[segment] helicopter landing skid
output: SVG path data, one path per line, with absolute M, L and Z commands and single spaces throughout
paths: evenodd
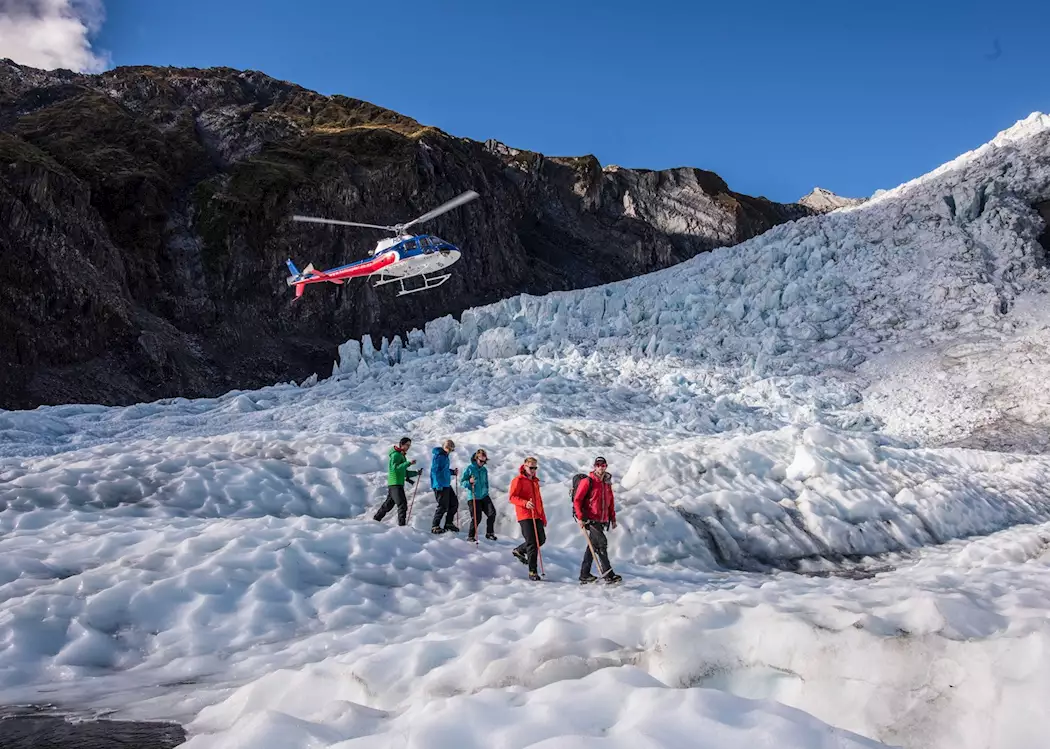
M 400 282 L 401 289 L 396 296 L 401 296 L 431 289 L 436 288 L 444 283 L 452 276 L 448 273 L 434 277 L 429 277 L 422 273 L 423 285 L 414 289 L 405 289 L 405 278 L 389 278 L 378 281 L 374 284 L 374 287 L 395 282 L 396 281 Z

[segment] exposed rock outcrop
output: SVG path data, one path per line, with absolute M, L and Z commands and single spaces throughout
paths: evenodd
M 852 207 L 866 202 L 865 198 L 851 198 L 843 197 L 819 187 L 815 187 L 811 192 L 798 201 L 799 203 L 817 213 L 825 213 L 845 207 Z
M 1038 240 L 1040 244 L 1044 249 L 1046 253 L 1044 260 L 1050 257 L 1050 201 L 1044 201 L 1035 205 L 1035 208 L 1042 218 L 1045 224 L 1044 230 Z

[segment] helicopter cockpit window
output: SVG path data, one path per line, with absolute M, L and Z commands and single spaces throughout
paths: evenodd
M 431 246 L 431 240 L 429 236 L 425 236 L 420 238 L 420 244 L 422 248 L 427 248 Z
M 410 238 L 405 240 L 403 244 L 403 249 L 410 250 L 415 249 L 417 243 L 414 238 Z

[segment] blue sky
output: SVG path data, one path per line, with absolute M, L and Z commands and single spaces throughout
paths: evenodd
M 980 144 L 1033 111 L 1050 109 L 1050 78 L 1045 50 L 1050 43 L 1050 2 L 801 2 L 604 1 L 400 2 L 227 0 L 105 0 L 106 19 L 93 46 L 109 53 L 113 63 L 254 69 L 326 94 L 344 94 L 388 107 L 459 136 L 497 140 L 550 155 L 594 154 L 604 164 L 651 168 L 694 166 L 717 171 L 735 190 L 782 201 L 796 200 L 816 185 L 850 196 L 864 196 L 911 179 Z

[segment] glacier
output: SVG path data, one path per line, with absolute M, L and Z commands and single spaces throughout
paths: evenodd
M 782 225 L 743 244 L 715 250 L 663 271 L 597 288 L 510 298 L 390 339 L 346 341 L 327 376 L 207 399 L 173 399 L 116 408 L 81 403 L 0 415 L 0 704 L 54 704 L 71 713 L 182 721 L 191 735 L 187 747 L 547 746 L 785 746 L 1010 749 L 1040 745 L 1042 705 L 1049 693 L 1050 509 L 1050 399 L 1045 394 L 1050 328 L 1044 222 L 1035 206 L 1050 199 L 1050 117 L 1037 112 L 968 154 L 863 203 Z M 424 468 L 430 447 L 451 436 L 461 467 L 478 446 L 489 454 L 499 541 L 475 544 L 428 534 L 433 493 L 418 490 L 409 528 L 370 520 L 385 493 L 386 451 L 404 434 Z M 571 518 L 567 485 L 598 453 L 609 459 L 622 527 L 610 533 L 610 555 L 624 586 L 584 589 L 574 583 L 583 544 Z M 509 551 L 519 538 L 505 490 L 525 455 L 537 455 L 550 525 L 543 552 L 548 583 L 529 583 Z

